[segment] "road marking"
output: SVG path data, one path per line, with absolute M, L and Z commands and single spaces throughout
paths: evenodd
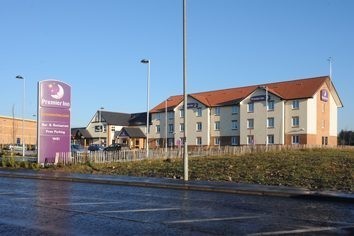
M 214 218 L 196 219 L 189 219 L 183 220 L 169 221 L 163 223 L 171 224 L 188 223 L 204 222 L 213 221 L 222 221 L 237 220 L 250 219 L 259 218 L 262 216 L 243 216 L 241 217 L 232 217 L 218 218 Z
M 106 211 L 98 211 L 98 213 L 121 213 L 138 212 L 148 212 L 163 211 L 167 211 L 178 210 L 181 208 L 149 208 L 145 209 L 138 209 L 126 210 L 122 210 Z
M 268 235 L 276 235 L 293 234 L 302 233 L 319 232 L 326 231 L 337 230 L 347 228 L 345 227 L 309 227 L 311 228 L 304 229 L 300 229 L 284 231 L 263 232 L 261 233 L 249 234 L 249 236 L 253 236 Z
M 122 201 L 116 201 L 114 202 L 85 202 L 71 203 L 55 204 L 59 206 L 72 205 L 98 205 L 113 204 L 122 203 Z

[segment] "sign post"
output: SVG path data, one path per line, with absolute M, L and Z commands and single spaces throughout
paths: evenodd
M 70 118 L 71 96 L 71 88 L 68 84 L 55 80 L 46 80 L 38 82 L 38 98 L 37 133 L 38 155 L 38 163 L 43 164 L 54 163 L 57 153 L 70 153 L 71 145 L 70 147 L 71 137 Z

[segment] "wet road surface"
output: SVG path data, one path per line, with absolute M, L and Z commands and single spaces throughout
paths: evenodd
M 331 235 L 349 235 L 354 234 L 354 204 L 334 202 L 306 200 L 276 197 L 238 195 L 234 194 L 136 187 L 40 180 L 7 178 L 1 177 L 0 182 L 0 235 L 282 235 L 286 234 Z

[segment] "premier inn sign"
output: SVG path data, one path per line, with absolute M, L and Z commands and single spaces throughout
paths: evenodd
M 70 151 L 71 134 L 70 129 L 70 118 L 71 96 L 71 87 L 67 84 L 63 82 L 55 80 L 47 80 L 38 82 L 38 120 L 37 124 L 38 136 L 38 163 L 54 163 L 56 155 L 59 153 L 69 153 Z

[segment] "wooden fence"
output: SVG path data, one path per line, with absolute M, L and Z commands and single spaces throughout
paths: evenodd
M 147 159 L 178 158 L 183 158 L 183 148 L 178 148 L 176 149 L 168 149 L 167 152 L 163 149 L 155 149 L 149 150 L 149 157 L 147 158 L 146 151 L 138 149 L 134 150 L 125 150 L 108 152 L 102 151 L 77 153 L 57 153 L 55 163 L 69 164 L 70 163 L 76 164 L 89 162 L 96 163 L 107 163 L 118 162 L 135 161 Z M 320 148 L 353 148 L 346 146 L 335 146 L 335 147 L 308 145 L 255 145 L 253 146 L 232 146 L 210 147 L 197 147 L 189 148 L 188 153 L 189 157 L 223 156 L 236 156 L 251 153 L 275 151 Z

